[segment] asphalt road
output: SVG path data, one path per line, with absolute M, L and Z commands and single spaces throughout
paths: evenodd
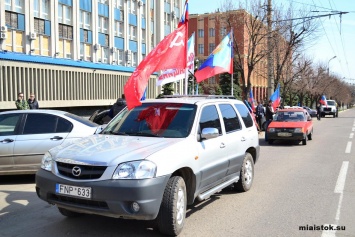
M 261 153 L 259 161 L 255 167 L 255 177 L 252 189 L 246 193 L 236 193 L 228 188 L 207 200 L 188 207 L 187 221 L 181 236 L 316 236 L 320 237 L 333 236 L 355 236 L 355 146 L 353 137 L 355 132 L 355 109 L 340 112 L 338 118 L 327 117 L 319 121 L 313 118 L 314 126 L 313 140 L 305 146 L 295 143 L 279 142 L 269 145 L 260 137 Z M 38 198 L 35 193 L 34 176 L 0 176 L 0 236 L 100 236 L 160 236 L 159 232 L 153 229 L 151 222 L 124 220 L 89 215 L 78 218 L 67 218 L 61 215 L 54 206 L 49 205 Z M 330 225 L 345 229 L 336 231 L 309 230 L 313 228 L 327 229 Z

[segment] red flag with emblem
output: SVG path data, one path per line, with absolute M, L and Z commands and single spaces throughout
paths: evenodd
M 124 91 L 125 97 L 127 104 L 128 109 L 131 109 L 137 106 L 141 105 L 141 99 L 146 88 L 151 75 L 155 72 L 172 68 L 178 69 L 182 69 L 186 68 L 187 60 L 187 52 L 186 47 L 187 38 L 186 29 L 187 25 L 183 24 L 177 29 L 173 32 L 165 37 L 143 60 L 137 67 L 126 83 L 124 87 Z

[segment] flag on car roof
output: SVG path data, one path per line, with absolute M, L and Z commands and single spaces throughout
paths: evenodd
M 280 84 L 278 84 L 277 88 L 273 94 L 271 95 L 270 99 L 272 102 L 272 106 L 275 112 L 276 110 L 276 108 L 279 107 L 281 99 L 280 94 Z
M 251 106 L 253 112 L 255 112 L 256 105 L 255 104 L 255 100 L 253 94 L 252 88 L 250 89 L 249 98 L 249 102 Z
M 198 83 L 208 78 L 218 74 L 227 72 L 231 74 L 233 73 L 233 62 L 232 58 L 233 56 L 232 52 L 233 48 L 232 46 L 233 34 L 231 31 L 222 41 L 210 55 L 208 56 L 207 60 L 203 63 L 195 74 L 196 80 Z
M 319 102 L 323 105 L 325 105 L 327 108 L 327 102 L 325 94 L 324 96 L 323 94 Z
M 189 15 L 188 8 L 188 0 L 186 0 L 185 3 L 182 15 L 179 22 L 178 27 L 180 27 L 182 25 L 187 23 L 189 17 L 187 16 Z
M 124 92 L 127 104 L 128 109 L 131 109 L 137 106 L 141 105 L 141 99 L 147 86 L 148 82 L 150 78 L 151 74 L 160 70 L 164 70 L 172 68 L 180 69 L 184 69 L 186 67 L 187 57 L 187 52 L 186 48 L 187 36 L 186 24 L 183 24 L 177 29 L 168 35 L 148 54 L 136 68 L 126 83 L 124 87 Z

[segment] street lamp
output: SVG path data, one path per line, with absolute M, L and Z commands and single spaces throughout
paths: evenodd
M 330 60 L 329 58 L 328 65 L 328 69 L 327 67 L 328 71 L 328 78 L 329 76 L 329 65 L 330 61 L 336 58 L 338 56 L 333 56 Z

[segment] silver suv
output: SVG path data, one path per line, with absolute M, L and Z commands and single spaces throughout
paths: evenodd
M 70 217 L 83 213 L 142 220 L 154 220 L 161 233 L 172 235 L 178 235 L 184 226 L 186 213 L 186 205 L 193 204 L 195 200 L 204 200 L 228 186 L 240 191 L 247 191 L 251 188 L 254 177 L 254 165 L 258 159 L 260 149 L 257 129 L 246 106 L 240 100 L 191 97 L 147 100 L 142 105 L 131 110 L 124 109 L 113 119 L 101 133 L 76 141 L 69 145 L 56 147 L 45 154 L 43 158 L 41 168 L 36 175 L 36 194 L 42 199 L 57 206 L 61 214 Z

